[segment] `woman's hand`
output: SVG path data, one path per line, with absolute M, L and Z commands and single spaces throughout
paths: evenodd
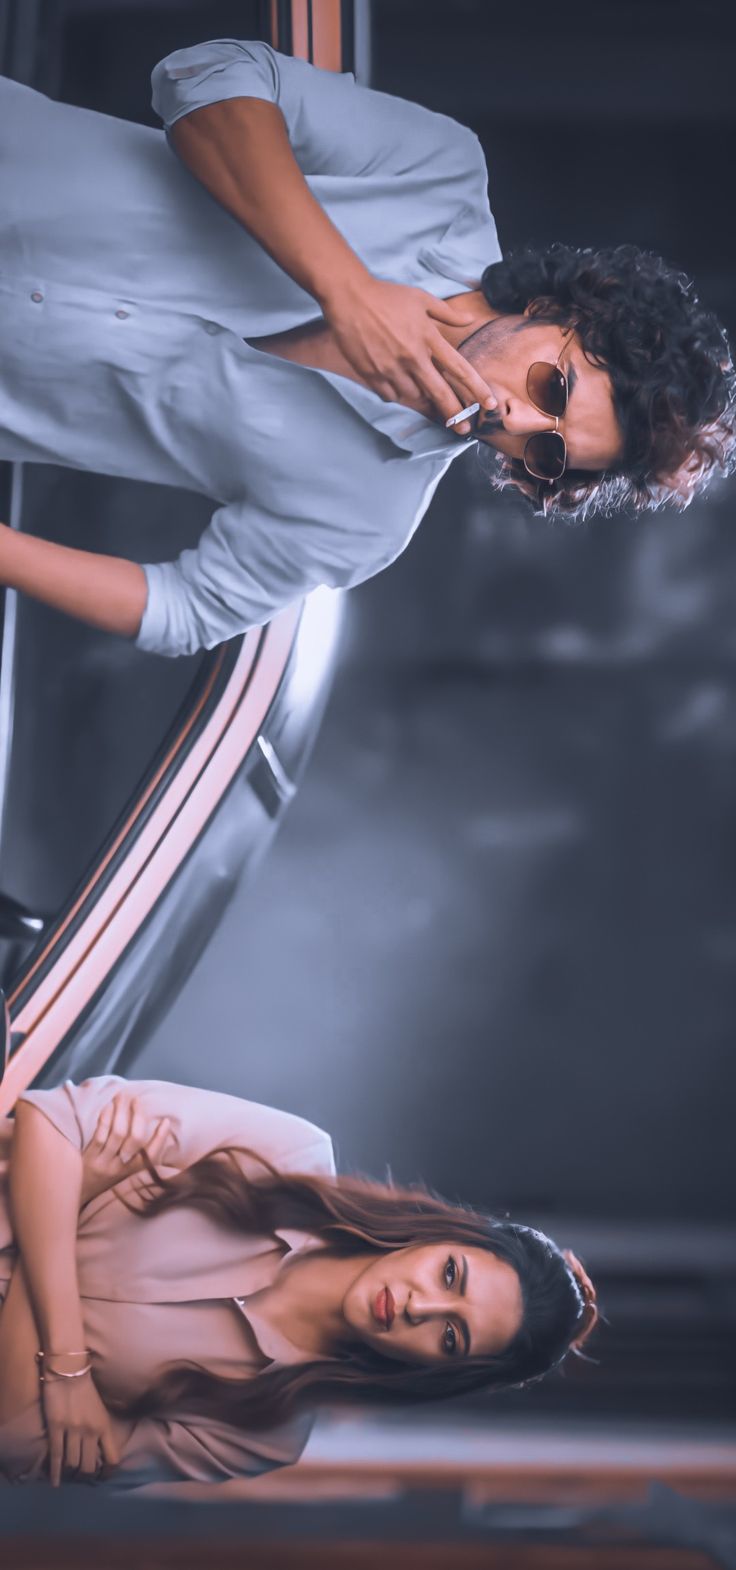
M 495 400 L 487 384 L 473 369 L 469 362 L 445 340 L 437 324 L 441 322 L 457 327 L 470 324 L 473 318 L 458 302 L 440 300 L 419 288 L 383 281 L 364 274 L 359 290 L 323 302 L 323 313 L 343 354 L 363 381 L 384 400 L 422 406 L 424 412 L 437 415 L 444 422 L 462 408 L 475 402 L 495 408 Z M 461 435 L 471 428 L 467 421 L 456 428 Z
M 84 1151 L 81 1201 L 82 1205 L 132 1173 L 148 1169 L 143 1151 L 154 1166 L 161 1161 L 171 1133 L 171 1124 L 169 1118 L 153 1117 L 144 1111 L 139 1099 L 124 1090 L 115 1096 L 102 1108 L 92 1139 Z
M 63 1472 L 74 1472 L 79 1479 L 99 1479 L 103 1467 L 114 1467 L 120 1460 L 119 1445 L 114 1433 L 111 1416 L 98 1393 L 89 1372 L 75 1379 L 56 1377 L 47 1372 L 41 1386 L 41 1396 L 49 1448 L 49 1475 L 52 1486 L 59 1486 Z M 48 1362 L 53 1368 L 55 1359 L 49 1353 Z

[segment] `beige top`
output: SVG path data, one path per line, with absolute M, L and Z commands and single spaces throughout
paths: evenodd
M 285 1257 L 316 1243 L 307 1233 L 280 1231 L 274 1236 L 244 1236 L 185 1205 L 144 1221 L 122 1204 L 146 1179 L 134 1174 L 81 1208 L 76 1254 L 87 1344 L 91 1349 L 101 1397 L 131 1399 L 149 1386 L 172 1361 L 188 1360 L 213 1373 L 234 1378 L 257 1372 L 269 1359 L 283 1364 L 303 1360 L 304 1354 L 262 1319 L 258 1295 L 271 1284 Z M 146 1114 L 171 1118 L 171 1141 L 160 1169 L 182 1169 L 218 1147 L 234 1148 L 243 1172 L 262 1176 L 260 1165 L 236 1147 L 249 1147 L 283 1170 L 327 1174 L 335 1172 L 329 1135 L 301 1118 L 231 1096 L 159 1081 L 128 1081 L 112 1075 L 25 1094 L 80 1151 L 88 1146 L 103 1105 L 122 1090 L 138 1098 Z M 296 1461 L 306 1442 L 313 1418 L 303 1413 L 274 1429 L 249 1431 L 178 1410 L 163 1418 L 145 1417 L 136 1423 L 106 1487 L 127 1488 L 185 1480 L 213 1483 L 255 1474 Z M 47 1448 L 39 1400 L 0 1429 L 0 1481 L 36 1481 L 45 1477 Z M 13 1121 L 0 1118 L 0 1302 L 4 1297 L 12 1272 L 15 1249 L 7 1199 L 7 1169 Z

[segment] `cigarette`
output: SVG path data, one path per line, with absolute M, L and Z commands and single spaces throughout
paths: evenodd
M 445 427 L 450 428 L 478 412 L 480 408 L 480 404 L 476 402 L 464 408 L 454 415 L 446 420 Z

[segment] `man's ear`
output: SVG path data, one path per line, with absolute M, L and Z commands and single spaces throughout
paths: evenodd
M 538 296 L 528 302 L 522 313 L 523 317 L 530 321 L 554 315 L 557 305 L 553 298 L 548 296 Z

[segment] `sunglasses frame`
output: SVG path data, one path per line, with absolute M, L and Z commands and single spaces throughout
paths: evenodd
M 567 447 L 565 437 L 559 429 L 559 421 L 565 414 L 569 398 L 569 384 L 567 374 L 561 367 L 560 362 L 572 335 L 572 330 L 566 336 L 556 362 L 540 361 L 531 362 L 527 372 L 526 385 L 527 395 L 534 408 L 555 422 L 553 431 L 535 433 L 527 439 L 522 457 L 525 468 L 530 475 L 541 484 L 552 484 L 563 475 L 567 464 Z M 565 405 L 560 416 L 551 415 L 533 398 L 529 385 L 529 379 L 534 368 L 541 365 L 559 371 L 564 381 L 565 389 Z M 530 444 L 541 436 L 557 436 L 562 444 L 562 467 L 559 474 L 551 478 L 537 473 L 530 465 L 527 455 Z

